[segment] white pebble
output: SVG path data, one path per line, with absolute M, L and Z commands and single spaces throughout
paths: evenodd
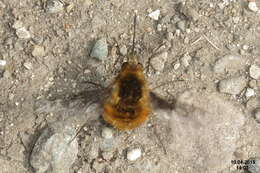
M 45 50 L 43 46 L 35 45 L 33 51 L 32 50 L 32 55 L 35 57 L 41 57 L 45 56 Z
M 260 67 L 256 65 L 251 65 L 251 66 L 249 70 L 250 76 L 255 79 L 257 80 L 260 79 Z
M 154 11 L 147 15 L 149 16 L 149 17 L 155 20 L 158 20 L 160 15 L 160 10 L 158 9 Z
M 176 29 L 175 33 L 178 37 L 179 35 L 180 37 L 181 31 L 180 29 Z
M 172 32 L 168 32 L 167 34 L 167 38 L 168 40 L 172 40 L 174 38 L 174 34 Z
M 159 24 L 157 26 L 157 31 L 162 31 L 162 26 L 163 25 Z
M 188 67 L 189 66 L 189 62 L 190 62 L 192 58 L 191 57 L 187 52 L 182 58 L 181 60 L 182 64 L 184 67 Z
M 0 64 L 1 66 L 5 66 L 6 65 L 6 61 L 4 60 L 0 60 Z
M 141 150 L 140 148 L 136 148 L 136 149 L 129 150 L 127 153 L 127 159 L 131 161 L 134 161 L 141 157 L 141 153 L 142 155 Z
M 25 62 L 23 65 L 26 69 L 31 70 L 33 67 L 32 63 L 30 62 Z
M 258 12 L 258 8 L 255 1 L 250 1 L 248 4 L 248 8 L 252 11 L 254 12 Z
M 23 23 L 22 22 L 18 20 L 19 21 L 15 21 L 12 27 L 15 29 L 18 29 L 23 27 Z
M 176 70 L 180 67 L 180 63 L 176 63 L 175 65 L 174 63 L 174 70 Z
M 245 92 L 246 97 L 250 97 L 255 95 L 255 93 L 253 89 L 249 88 L 247 88 L 246 93 Z
M 29 31 L 27 31 L 25 27 L 20 27 L 22 28 L 18 28 L 16 31 L 16 36 L 17 34 L 18 38 L 25 39 L 29 39 L 31 37 Z
M 248 50 L 249 48 L 249 46 L 247 45 L 243 45 L 243 47 L 241 47 L 245 50 Z
M 111 128 L 105 127 L 102 129 L 101 136 L 106 139 L 109 139 L 113 138 L 113 130 Z

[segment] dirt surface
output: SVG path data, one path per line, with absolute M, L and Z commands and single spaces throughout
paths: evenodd
M 86 0 L 64 1 L 61 8 L 54 12 L 48 4 L 49 0 L 32 1 L 28 0 L 0 0 L 0 60 L 6 61 L 6 65 L 0 65 L 0 165 L 2 173 L 33 172 L 29 160 L 36 140 L 44 126 L 54 123 L 60 119 L 62 111 L 68 113 L 71 107 L 65 105 L 57 106 L 57 99 L 68 103 L 75 102 L 71 99 L 81 100 L 82 96 L 89 102 L 94 98 L 105 99 L 101 87 L 109 87 L 126 59 L 121 48 L 126 46 L 129 52 L 132 46 L 134 10 L 137 12 L 136 48 L 151 90 L 169 103 L 183 108 L 185 113 L 193 115 L 194 108 L 206 116 L 195 115 L 184 118 L 171 118 L 173 109 L 162 108 L 160 104 L 154 107 L 153 114 L 146 123 L 133 131 L 123 132 L 113 129 L 113 139 L 108 142 L 112 149 L 108 152 L 102 146 L 106 144 L 101 135 L 101 129 L 107 125 L 102 119 L 102 105 L 96 102 L 92 111 L 84 112 L 94 105 L 81 103 L 80 108 L 74 109 L 69 116 L 73 117 L 72 125 L 76 130 L 87 121 L 86 130 L 78 136 L 79 151 L 78 156 L 70 171 L 71 173 L 96 172 L 166 172 L 176 173 L 197 172 L 239 172 L 234 164 L 231 164 L 231 159 L 247 159 L 260 156 L 260 118 L 255 115 L 260 105 L 260 78 L 249 72 L 253 65 L 260 67 L 260 14 L 249 10 L 247 0 L 220 0 L 216 1 L 190 0 L 181 5 L 185 1 L 160 0 L 156 1 Z M 97 38 L 106 37 L 108 45 L 108 56 L 101 61 L 89 56 Z M 236 140 L 224 143 L 228 139 L 221 139 L 221 135 L 216 135 L 217 141 L 208 145 L 201 145 L 214 137 L 204 138 L 199 142 L 194 142 L 203 135 L 212 134 L 223 126 Z M 141 148 L 142 157 L 135 161 L 129 161 L 126 157 L 127 149 Z M 148 15 L 158 9 L 160 10 L 159 20 L 153 19 Z M 184 100 L 183 92 L 190 91 L 197 93 Z M 194 146 L 189 149 L 184 147 L 186 138 Z M 204 156 L 200 163 L 195 163 L 200 154 Z M 203 131 L 193 134 L 197 127 L 202 127 Z M 209 118 L 210 115 L 219 115 L 220 122 L 215 118 Z M 230 123 L 235 132 L 224 123 Z M 211 151 L 202 152 L 204 146 Z M 226 152 L 227 146 L 231 146 L 231 150 Z M 54 103 L 50 108 L 43 106 Z M 87 92 L 78 99 L 81 92 Z M 222 126 L 215 128 L 216 122 Z M 213 149 L 219 149 L 220 155 Z M 224 131 L 222 136 L 229 136 Z M 89 150 L 97 152 L 92 155 Z M 241 117 L 236 118 L 234 112 Z M 226 55 L 235 57 L 229 59 Z M 182 103 L 177 102 L 179 97 Z M 215 160 L 210 159 L 215 155 Z M 260 7 L 260 1 L 256 2 Z M 94 85 L 88 82 L 99 84 Z M 179 132 L 177 137 L 175 132 Z

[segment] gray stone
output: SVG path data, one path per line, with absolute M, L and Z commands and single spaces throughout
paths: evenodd
M 219 83 L 219 91 L 223 93 L 227 93 L 229 94 L 236 95 L 240 93 L 246 86 L 247 85 L 247 81 L 244 76 L 240 76 L 238 77 L 234 77 L 222 80 Z
M 260 122 L 260 108 L 259 108 L 255 110 L 254 111 L 254 115 L 255 119 L 259 124 Z
M 176 23 L 178 24 L 176 24 L 178 29 L 180 29 L 183 33 L 186 29 L 186 22 L 183 20 L 180 21 Z
M 249 70 L 250 76 L 255 79 L 259 80 L 260 78 L 260 67 L 256 65 L 251 65 L 251 66 Z
M 54 129 L 56 128 L 49 127 L 44 130 L 34 146 L 30 162 L 36 171 L 36 173 L 68 173 L 71 166 L 75 160 L 78 152 L 78 145 L 77 140 L 70 141 L 75 136 L 76 132 L 73 128 L 69 126 L 65 126 L 61 124 L 57 125 L 57 122 L 54 126 L 60 126 L 59 130 Z
M 245 63 L 246 59 L 244 59 L 240 56 L 236 55 L 225 55 L 225 56 L 217 60 L 215 64 L 214 69 L 213 69 L 215 73 L 224 74 L 225 72 L 234 73 L 241 69 L 245 66 Z
M 98 59 L 99 60 L 103 60 L 107 57 L 108 53 L 108 46 L 106 40 L 107 39 L 103 37 L 98 40 L 97 41 L 94 46 L 91 52 L 91 55 L 90 56 Z
M 124 45 L 120 47 L 120 54 L 124 56 L 127 54 L 127 47 Z
M 259 107 L 260 107 L 260 97 L 252 97 L 247 101 L 246 106 L 247 108 L 250 112 L 254 110 Z
M 248 169 L 250 172 L 251 173 L 260 173 L 260 157 L 255 157 L 257 158 L 251 158 L 248 160 L 254 160 L 255 162 L 255 164 L 248 164 Z
M 167 52 L 163 52 L 159 54 L 158 54 L 154 57 L 152 58 L 150 64 L 151 62 L 152 67 L 157 71 L 162 71 L 164 68 L 165 63 L 168 57 L 168 53 Z
M 240 138 L 240 132 L 245 122 L 245 115 L 239 110 L 241 109 L 225 99 L 222 99 L 220 95 L 216 93 L 212 93 L 212 94 L 194 91 L 186 91 L 177 99 L 176 108 L 169 117 L 169 122 L 172 133 L 172 141 L 169 148 L 178 158 L 176 162 L 182 169 L 186 169 L 189 167 L 189 172 L 220 172 L 225 168 L 230 166 L 230 161 L 233 157 L 233 154 L 237 149 L 236 143 Z

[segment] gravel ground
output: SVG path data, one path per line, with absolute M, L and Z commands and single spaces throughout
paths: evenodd
M 86 0 L 41 0 L 37 1 L 25 0 L 0 0 L 0 161 L 1 173 L 53 172 L 66 173 L 99 173 L 104 172 L 127 173 L 138 172 L 187 173 L 201 172 L 208 173 L 229 173 L 244 172 L 259 173 L 260 167 L 260 23 L 259 0 L 249 2 L 245 0 L 212 0 L 208 1 L 198 0 L 160 0 L 156 1 Z M 133 30 L 133 19 L 137 11 L 136 48 L 151 90 L 158 97 L 152 98 L 153 110 L 147 122 L 132 131 L 119 131 L 106 124 L 102 118 L 102 101 L 106 98 L 107 90 L 113 81 L 132 46 Z M 237 160 L 243 160 L 242 164 Z M 76 138 L 71 140 L 78 133 Z

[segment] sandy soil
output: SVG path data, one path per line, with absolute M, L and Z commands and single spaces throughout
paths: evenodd
M 152 114 L 145 124 L 131 132 L 123 132 L 113 129 L 113 140 L 109 143 L 111 150 L 105 152 L 101 129 L 107 124 L 101 119 L 102 105 L 94 105 L 93 111 L 84 113 L 89 105 L 81 103 L 81 108 L 73 109 L 70 113 L 73 118 L 72 125 L 76 130 L 87 120 L 86 129 L 78 137 L 79 151 L 78 156 L 70 171 L 71 173 L 90 172 L 165 172 L 183 173 L 190 172 L 238 172 L 235 165 L 230 164 L 231 159 L 247 159 L 260 156 L 260 120 L 255 117 L 255 113 L 260 106 L 259 87 L 260 79 L 255 79 L 250 72 L 252 65 L 260 66 L 260 25 L 259 14 L 248 9 L 246 0 L 222 1 L 189 0 L 181 7 L 181 0 L 145 0 L 141 1 L 101 0 L 84 0 L 64 1 L 63 6 L 55 12 L 48 4 L 48 0 L 33 1 L 29 0 L 0 0 L 0 59 L 7 63 L 0 66 L 0 165 L 2 173 L 33 172 L 29 161 L 32 150 L 42 128 L 59 120 L 61 114 L 71 110 L 69 106 L 56 104 L 57 100 L 71 102 L 72 96 L 88 91 L 90 95 L 83 95 L 88 101 L 93 99 L 93 90 L 101 87 L 86 83 L 90 81 L 108 87 L 119 72 L 122 62 L 126 60 L 121 48 L 126 46 L 129 51 L 132 45 L 134 10 L 138 13 L 136 48 L 151 90 L 172 105 L 177 102 L 176 106 L 183 107 L 185 114 L 196 114 L 182 118 L 171 118 L 172 109 L 155 106 Z M 108 56 L 101 62 L 89 56 L 94 44 L 99 37 L 106 37 L 109 51 Z M 127 160 L 126 155 L 127 150 L 136 147 L 142 149 L 142 157 L 133 162 Z M 160 13 L 158 21 L 147 15 L 158 9 Z M 220 81 L 231 79 L 242 75 L 237 82 L 229 84 Z M 228 132 L 220 131 L 220 135 L 215 135 L 218 127 L 212 127 L 218 123 Z M 236 140 L 228 142 L 220 137 L 229 134 Z M 183 100 L 185 91 L 198 93 Z M 202 144 L 213 139 L 211 135 L 216 136 L 216 143 Z M 195 145 L 189 149 L 185 147 L 187 141 Z M 104 99 L 100 91 L 95 97 Z M 219 115 L 219 119 L 208 117 L 211 115 Z M 201 153 L 202 157 L 200 164 L 196 163 Z M 231 55 L 236 58 L 227 59 L 225 55 Z M 193 132 L 200 127 L 203 127 L 201 132 Z M 55 103 L 46 109 L 45 105 Z M 194 142 L 202 136 L 201 142 Z M 215 162 L 210 158 L 215 155 Z M 203 138 L 204 134 L 210 138 Z M 252 92 L 251 96 L 248 87 Z M 230 147 L 230 151 L 225 151 Z

